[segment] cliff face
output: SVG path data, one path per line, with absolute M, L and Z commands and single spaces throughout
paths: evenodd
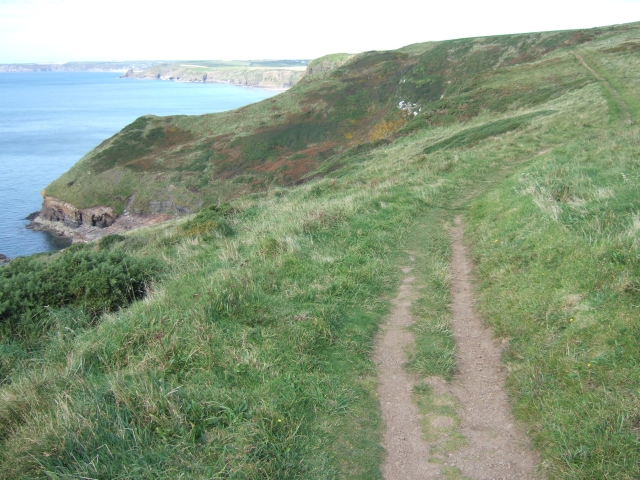
M 339 54 L 332 54 L 321 57 L 310 62 L 307 67 L 306 75 L 310 75 L 329 72 L 345 64 L 355 56 L 351 54 L 341 53 Z
M 129 70 L 120 78 L 129 78 L 201 83 L 217 83 L 260 88 L 286 89 L 291 87 L 305 75 L 305 71 L 300 68 L 295 69 L 279 68 L 233 68 L 215 69 L 193 68 L 188 66 L 172 65 L 159 65 L 142 71 Z
M 92 241 L 107 235 L 119 233 L 162 222 L 176 216 L 163 212 L 144 215 L 126 213 L 120 216 L 115 213 L 111 207 L 99 206 L 81 209 L 71 204 L 43 194 L 43 203 L 42 208 L 38 215 L 31 221 L 30 228 L 38 231 L 45 230 L 60 236 L 64 236 L 72 239 L 73 243 Z M 3 262 L 0 254 L 0 264 Z
M 57 222 L 69 228 L 77 228 L 85 224 L 95 227 L 104 228 L 110 226 L 115 220 L 117 216 L 111 207 L 98 206 L 84 209 L 80 209 L 68 203 L 49 196 L 44 195 L 42 208 L 40 212 L 39 218 L 48 222 Z
M 39 213 L 31 222 L 30 227 L 36 230 L 46 230 L 52 232 L 57 235 L 64 236 L 71 238 L 75 241 L 85 241 L 84 235 L 80 233 L 81 229 L 85 231 L 104 229 L 113 225 L 118 217 L 111 207 L 100 206 L 82 209 L 78 208 L 71 204 L 50 196 L 43 194 L 43 202 L 42 207 Z

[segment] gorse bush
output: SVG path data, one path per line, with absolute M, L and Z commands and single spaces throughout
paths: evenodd
M 34 327 L 44 316 L 48 309 L 55 309 L 66 306 L 80 307 L 93 316 L 122 307 L 144 296 L 148 284 L 161 268 L 155 259 L 130 257 L 123 252 L 116 251 L 112 252 L 79 250 L 65 252 L 58 256 L 43 256 L 21 257 L 14 260 L 0 271 L 0 326 L 5 335 L 10 332 L 16 334 L 29 336 Z
M 236 212 L 229 204 L 223 204 L 221 205 L 214 205 L 200 211 L 194 218 L 184 223 L 182 230 L 186 235 L 203 236 L 203 238 L 226 237 L 233 235 L 233 229 L 227 220 Z
M 111 234 L 113 235 L 108 235 L 102 238 L 98 242 L 98 249 L 102 251 L 103 250 L 108 250 L 112 246 L 117 243 L 124 241 L 125 237 L 121 235 L 115 234 Z

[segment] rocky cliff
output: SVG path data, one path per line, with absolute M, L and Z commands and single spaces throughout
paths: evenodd
M 128 70 L 121 78 L 151 79 L 184 82 L 209 83 L 216 83 L 261 88 L 284 89 L 290 88 L 302 78 L 305 74 L 304 68 L 276 68 L 248 67 L 215 69 L 184 65 L 162 64 L 140 71 Z
M 38 231 L 48 231 L 56 235 L 71 238 L 74 243 L 85 242 L 95 240 L 104 236 L 155 224 L 165 221 L 176 216 L 166 213 L 142 214 L 130 214 L 126 212 L 122 215 L 117 215 L 111 207 L 99 206 L 88 208 L 78 208 L 71 204 L 47 195 L 43 194 L 43 204 L 41 210 L 31 221 L 29 227 Z
M 43 205 L 39 217 L 42 220 L 61 223 L 67 227 L 72 228 L 76 228 L 86 224 L 96 227 L 103 228 L 110 226 L 117 217 L 112 208 L 100 206 L 90 208 L 80 209 L 66 202 L 44 195 L 43 198 Z
M 35 230 L 48 230 L 58 235 L 62 235 L 74 238 L 78 229 L 82 227 L 91 227 L 101 229 L 111 226 L 115 221 L 118 215 L 114 213 L 112 207 L 108 207 L 100 206 L 82 209 L 78 208 L 71 204 L 50 196 L 43 194 L 43 202 L 42 207 L 39 213 L 31 222 L 30 226 Z

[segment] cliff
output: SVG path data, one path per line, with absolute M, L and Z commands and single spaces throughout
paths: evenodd
M 311 61 L 308 65 L 306 73 L 308 75 L 312 75 L 321 73 L 325 73 L 340 67 L 346 63 L 354 57 L 354 54 L 341 53 L 336 54 L 330 54 Z
M 212 83 L 230 84 L 240 86 L 277 89 L 286 89 L 291 87 L 305 75 L 304 67 L 286 68 L 243 67 L 235 68 L 209 68 L 197 66 L 166 64 L 162 64 L 140 71 L 129 70 L 120 78 L 130 78 L 154 80 L 163 80 L 183 82 Z
M 32 219 L 28 227 L 37 230 L 46 230 L 57 235 L 71 238 L 74 243 L 92 241 L 107 235 L 119 233 L 162 222 L 176 216 L 165 213 L 157 213 L 145 215 L 133 214 L 126 212 L 122 215 L 115 214 L 112 207 L 99 206 L 87 208 L 78 208 L 71 204 L 47 195 L 43 194 L 43 203 L 39 214 Z

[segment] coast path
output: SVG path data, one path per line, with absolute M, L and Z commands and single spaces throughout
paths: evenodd
M 571 52 L 582 65 L 605 87 L 616 104 L 617 104 L 625 118 L 623 119 L 629 124 L 633 123 L 631 112 L 628 104 L 623 99 L 619 92 L 604 78 L 594 69 L 588 64 L 582 56 L 574 51 Z
M 534 479 L 538 456 L 532 451 L 524 433 L 516 426 L 504 388 L 505 374 L 500 358 L 500 350 L 475 310 L 471 281 L 472 266 L 463 243 L 463 226 L 460 217 L 456 217 L 455 224 L 450 230 L 452 250 L 451 266 L 452 326 L 456 344 L 457 374 L 451 382 L 436 378 L 428 378 L 423 381 L 431 386 L 437 398 L 453 397 L 456 413 L 459 420 L 459 432 L 465 439 L 444 454 L 435 453 L 437 442 L 430 443 L 424 440 L 422 426 L 425 422 L 412 398 L 413 388 L 418 382 L 403 370 L 402 365 L 406 360 L 406 351 L 413 343 L 413 334 L 407 329 L 413 322 L 410 310 L 415 297 L 412 288 L 415 278 L 410 275 L 412 267 L 402 268 L 405 275 L 393 304 L 393 308 L 376 341 L 374 359 L 379 367 L 379 380 L 378 392 L 385 428 L 383 443 L 387 456 L 382 469 L 385 480 L 400 480 L 448 478 L 452 474 L 457 478 L 482 479 Z M 438 421 L 438 416 L 428 421 Z

